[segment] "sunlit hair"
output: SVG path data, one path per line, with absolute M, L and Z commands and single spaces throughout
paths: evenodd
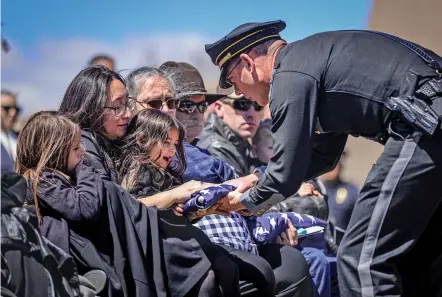
M 40 214 L 38 204 L 38 186 L 41 175 L 44 171 L 52 170 L 67 174 L 69 154 L 74 144 L 76 133 L 80 133 L 78 125 L 68 117 L 55 111 L 41 111 L 31 116 L 19 135 L 17 142 L 17 154 L 15 164 L 15 171 L 19 174 L 23 175 L 27 180 L 32 182 L 34 203 L 36 208 L 36 212 L 40 222 Z
M 176 84 L 172 77 L 173 73 L 155 68 L 146 66 L 132 70 L 126 77 L 128 95 L 133 98 L 137 98 L 141 91 L 145 80 L 149 79 L 153 77 L 157 77 L 165 79 L 168 81 L 173 98 L 175 96 Z
M 137 172 L 142 169 L 142 164 L 149 164 L 154 166 L 165 174 L 169 174 L 181 181 L 186 168 L 186 163 L 185 159 L 183 142 L 185 138 L 185 130 L 182 124 L 172 116 L 157 109 L 146 109 L 137 113 L 132 119 L 128 127 L 126 136 L 123 139 L 123 145 L 121 151 L 121 156 L 119 164 L 119 176 L 124 178 L 129 172 L 131 176 L 137 176 L 142 172 Z M 179 133 L 179 140 L 175 157 L 167 169 L 168 170 L 164 170 L 155 164 L 156 159 L 160 156 L 152 156 L 152 153 L 157 146 L 162 146 L 168 137 L 168 134 L 171 129 L 177 129 Z

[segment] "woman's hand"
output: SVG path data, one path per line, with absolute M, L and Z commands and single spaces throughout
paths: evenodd
M 190 181 L 185 183 L 181 185 L 170 190 L 170 196 L 171 196 L 174 203 L 181 203 L 187 201 L 193 192 L 212 186 L 216 185 L 215 184 L 209 183 L 205 183 L 198 181 L 192 180 Z
M 140 201 L 147 206 L 156 206 L 159 208 L 171 208 L 175 205 L 180 205 L 189 199 L 189 198 L 193 192 L 215 185 L 215 184 L 201 182 L 192 180 L 172 189 L 158 193 L 154 195 L 147 197 L 139 198 Z

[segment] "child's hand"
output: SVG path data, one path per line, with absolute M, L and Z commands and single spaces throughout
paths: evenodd
M 183 216 L 183 212 L 184 204 L 182 203 L 178 203 L 173 205 L 172 206 L 171 208 L 175 215 L 179 216 Z
M 78 176 L 83 167 L 84 158 L 81 158 L 80 162 L 75 166 L 75 177 L 79 177 Z
M 298 192 L 297 192 L 300 197 L 304 197 L 314 195 L 314 193 L 315 189 L 313 185 L 309 183 L 302 183 L 301 187 L 299 188 Z

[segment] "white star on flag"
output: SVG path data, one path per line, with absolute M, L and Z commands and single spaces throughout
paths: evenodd
M 268 219 L 270 219 L 270 223 L 273 229 L 277 228 L 276 227 L 276 221 L 274 217 L 270 218 Z
M 268 234 L 269 234 L 269 231 L 266 229 L 262 227 L 258 227 L 256 230 L 256 234 L 255 236 L 259 235 Z
M 316 223 L 316 221 L 314 217 L 310 215 L 305 215 L 311 219 L 312 223 Z
M 300 214 L 298 213 L 294 213 L 294 215 L 298 218 L 298 222 L 300 223 L 304 221 L 304 220 Z
M 210 194 L 210 191 L 205 189 L 201 190 L 200 189 L 200 193 L 204 195 L 206 194 Z

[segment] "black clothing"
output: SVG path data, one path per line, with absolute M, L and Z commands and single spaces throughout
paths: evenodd
M 251 173 L 256 166 L 262 165 L 253 153 L 252 148 L 249 142 L 241 138 L 237 135 L 225 124 L 223 120 L 219 118 L 214 114 L 210 114 L 197 144 L 197 146 L 203 149 L 207 149 L 211 155 L 224 161 L 233 167 L 239 176 L 245 176 Z
M 356 203 L 347 229 L 338 250 L 338 273 L 341 295 L 346 296 L 399 296 L 440 296 L 434 293 L 441 290 L 441 281 L 431 283 L 436 272 L 440 274 L 442 263 L 435 261 L 442 253 L 440 227 L 442 223 L 442 197 L 439 187 L 442 175 L 442 132 L 433 139 L 418 132 L 412 132 L 411 134 L 391 135 L 382 154 L 372 168 Z
M 250 253 L 238 250 L 228 246 L 219 246 L 225 249 L 230 253 L 233 260 L 239 267 L 240 275 L 240 279 L 247 279 L 254 278 L 258 291 L 251 289 L 250 284 L 244 282 L 239 284 L 242 296 L 274 296 L 278 297 L 289 296 L 313 296 L 313 287 L 308 266 L 302 254 L 296 249 L 292 247 L 275 244 L 267 244 L 258 247 L 260 256 Z M 292 265 L 296 265 L 298 269 L 294 270 Z
M 327 221 L 328 219 L 329 212 L 327 203 L 328 197 L 324 188 L 321 182 L 317 179 L 313 179 L 306 182 L 312 184 L 315 188 L 323 197 L 313 196 L 315 195 L 300 197 L 297 193 L 275 205 L 269 210 L 280 212 L 294 212 L 311 215 L 322 220 Z
M 2 296 L 16 296 L 20 297 L 35 296 L 62 297 L 96 296 L 94 287 L 82 289 L 75 263 L 71 256 L 53 244 L 41 235 L 38 230 L 38 223 L 34 208 L 30 206 L 23 207 L 27 191 L 27 182 L 23 177 L 15 173 L 9 172 L 2 175 L 1 180 L 2 184 L 1 189 L 1 276 Z
M 186 218 L 176 216 L 169 210 L 160 211 L 155 207 L 147 207 L 135 199 L 126 191 L 116 184 L 117 176 L 114 163 L 111 157 L 95 139 L 92 135 L 83 131 L 82 138 L 88 154 L 86 160 L 90 161 L 95 171 L 100 173 L 104 181 L 106 196 L 103 206 L 107 209 L 102 215 L 108 226 L 101 237 L 89 238 L 82 238 L 82 234 L 76 234 L 71 243 L 75 240 L 77 261 L 92 267 L 98 266 L 102 270 L 111 270 L 118 279 L 113 288 L 119 295 L 123 292 L 125 296 L 159 296 L 193 297 L 188 295 L 195 286 L 200 287 L 201 281 L 209 276 L 209 269 L 215 271 L 218 284 L 222 289 L 224 296 L 239 296 L 237 268 L 229 258 L 218 251 L 203 232 L 190 224 Z M 108 229 L 110 237 L 105 234 Z M 109 243 L 103 245 L 103 240 Z M 106 151 L 113 151 L 110 147 Z M 93 243 L 92 249 L 89 242 Z
M 125 176 L 121 176 L 122 181 L 122 185 L 128 192 L 130 194 L 136 198 L 142 198 L 154 195 L 160 192 L 165 191 L 182 184 L 182 182 L 168 172 L 159 168 L 153 164 L 147 163 L 135 165 L 135 168 L 131 169 Z
M 288 44 L 279 50 L 276 59 L 271 83 L 270 106 L 273 121 L 274 155 L 267 170 L 254 189 L 250 193 L 250 199 L 245 199 L 246 206 L 254 212 L 268 208 L 279 201 L 271 198 L 274 193 L 281 193 L 287 197 L 296 192 L 302 181 L 317 176 L 334 168 L 337 163 L 345 145 L 348 135 L 362 136 L 371 139 L 376 138 L 385 144 L 389 124 L 402 116 L 392 113 L 384 104 L 392 96 L 397 96 L 411 89 L 415 89 L 429 79 L 436 76 L 435 70 L 431 68 L 416 54 L 400 44 L 376 34 L 363 31 L 335 31 L 316 34 L 305 39 Z M 442 60 L 434 54 L 435 59 Z
M 85 158 L 91 163 L 91 167 L 93 167 L 95 172 L 99 173 L 102 179 L 111 181 L 117 183 L 117 173 L 115 168 L 115 164 L 109 153 L 112 149 L 111 144 L 100 136 L 95 136 L 91 133 L 82 129 L 81 133 L 82 143 L 85 149 L 86 153 Z
M 268 167 L 256 186 L 242 196 L 241 201 L 251 211 L 259 214 L 281 200 L 280 192 L 286 198 L 299 188 L 301 182 L 326 172 L 334 168 L 345 146 L 348 135 L 361 136 L 385 144 L 384 152 L 373 167 L 356 203 L 349 225 L 338 252 L 339 282 L 342 296 L 398 296 L 402 294 L 401 275 L 408 276 L 408 271 L 397 270 L 398 266 L 425 230 L 435 228 L 436 224 L 430 220 L 442 201 L 437 185 L 442 176 L 442 130 L 437 130 L 434 135 L 427 134 L 423 128 L 418 126 L 419 116 L 414 113 L 418 104 L 426 104 L 425 109 L 442 117 L 442 91 L 430 98 L 419 97 L 417 90 L 428 82 L 438 77 L 437 72 L 415 53 L 404 46 L 384 36 L 364 31 L 336 31 L 320 33 L 282 47 L 276 55 L 270 91 L 270 107 L 272 115 L 274 145 L 274 154 Z M 427 49 L 422 49 L 427 52 L 441 65 L 442 59 Z M 411 108 L 397 111 L 397 107 L 403 104 L 415 104 Z M 413 275 L 427 273 L 430 267 L 423 267 L 419 272 L 409 272 Z M 408 280 L 417 288 L 426 286 L 416 281 Z M 426 256 L 434 260 L 440 255 L 435 252 Z M 423 246 L 434 245 L 434 241 L 423 240 Z M 419 212 L 419 219 L 403 219 L 414 215 Z M 419 198 L 432 196 L 423 202 Z
M 103 181 L 99 175 L 94 173 L 93 169 L 81 163 L 77 171 L 77 175 L 75 180 L 59 172 L 53 171 L 49 171 L 43 172 L 39 180 L 38 191 L 38 195 L 40 214 L 42 218 L 42 223 L 40 227 L 41 234 L 53 243 L 62 249 L 68 254 L 70 250 L 69 245 L 69 229 L 77 230 L 75 229 L 86 230 L 93 234 L 94 230 L 100 235 L 103 231 L 98 228 L 94 228 L 97 224 L 105 195 Z M 33 204 L 32 181 L 29 181 L 28 193 L 27 198 L 28 203 Z

